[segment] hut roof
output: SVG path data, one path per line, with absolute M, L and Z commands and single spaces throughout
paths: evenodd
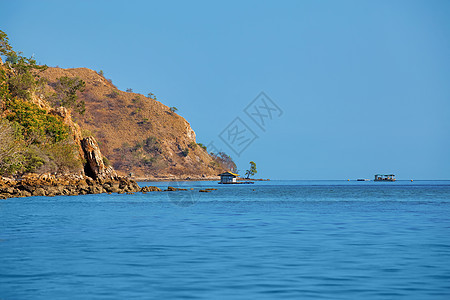
M 219 176 L 228 176 L 226 175 L 230 176 L 233 176 L 238 177 L 239 175 L 240 174 L 236 174 L 228 171 L 229 172 L 225 172 L 218 175 Z

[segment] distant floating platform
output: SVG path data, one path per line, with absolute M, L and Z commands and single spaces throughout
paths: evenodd
M 381 174 L 376 174 L 374 180 L 375 181 L 388 181 L 392 182 L 397 180 L 396 179 L 394 174 L 389 174 L 385 175 Z

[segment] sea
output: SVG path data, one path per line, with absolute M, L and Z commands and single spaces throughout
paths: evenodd
M 0 299 L 293 299 L 450 299 L 450 181 L 407 181 L 385 182 L 329 181 L 258 181 L 253 184 L 221 185 L 216 182 L 190 182 L 140 182 L 140 186 L 153 185 L 163 188 L 170 186 L 188 189 L 186 191 L 99 195 L 17 198 L 0 201 Z M 210 192 L 198 192 L 207 188 L 216 188 Z

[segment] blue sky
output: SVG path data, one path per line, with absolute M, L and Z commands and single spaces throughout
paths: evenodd
M 247 168 L 250 160 L 257 162 L 260 177 L 276 179 L 343 179 L 372 178 L 375 173 L 395 173 L 399 179 L 450 179 L 450 1 L 148 1 L 8 1 L 0 6 L 0 29 L 7 33 L 14 48 L 29 56 L 33 54 L 40 63 L 68 68 L 83 67 L 104 71 L 122 91 L 128 88 L 144 94 L 152 91 L 163 104 L 179 108 L 178 113 L 190 122 L 197 135 L 197 141 L 206 144 L 212 142 L 234 158 L 241 172 Z M 218 136 L 238 116 L 258 137 L 238 157 Z M 267 121 L 264 132 L 245 114 L 244 109 L 263 90 L 283 111 L 282 115 Z

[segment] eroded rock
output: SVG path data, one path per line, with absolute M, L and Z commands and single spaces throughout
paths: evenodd
M 117 179 L 118 177 L 114 169 L 110 166 L 106 167 L 104 163 L 102 154 L 98 145 L 94 137 L 91 136 L 86 138 L 82 139 L 81 144 L 85 157 L 86 161 L 85 168 L 84 170 L 86 175 L 94 179 Z
M 161 191 L 161 189 L 157 187 L 153 186 L 146 186 L 141 188 L 141 192 L 148 192 Z

